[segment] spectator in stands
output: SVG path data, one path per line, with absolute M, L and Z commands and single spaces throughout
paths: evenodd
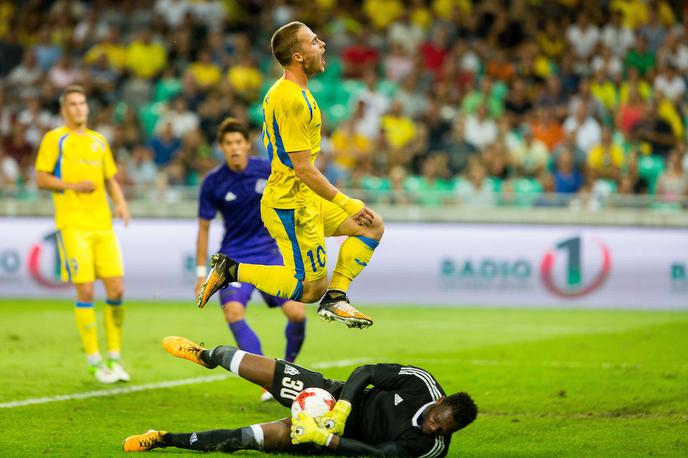
M 222 76 L 220 67 L 213 62 L 209 49 L 201 49 L 198 54 L 198 59 L 190 65 L 189 64 L 188 70 L 194 77 L 200 89 L 205 90 L 219 83 Z
M 449 54 L 448 39 L 449 38 L 447 30 L 443 27 L 439 27 L 432 31 L 431 39 L 421 44 L 419 51 L 423 59 L 423 63 L 424 69 L 430 72 L 434 77 L 438 77 L 445 60 Z
M 13 189 L 16 185 L 21 177 L 19 166 L 14 158 L 5 154 L 2 144 L 0 144 L 0 190 Z
M 169 107 L 161 117 L 156 128 L 156 130 L 168 123 L 171 125 L 173 136 L 177 138 L 184 138 L 187 133 L 198 128 L 200 123 L 198 115 L 192 111 L 189 110 L 185 98 L 178 96 L 171 101 L 171 107 Z
M 606 126 L 602 128 L 600 142 L 591 148 L 588 153 L 587 166 L 588 177 L 591 183 L 598 179 L 604 179 L 611 180 L 618 184 L 620 181 L 622 168 L 624 164 L 624 155 L 621 146 L 612 141 L 612 131 L 610 127 Z
M 616 10 L 611 12 L 609 21 L 602 29 L 601 38 L 601 42 L 619 58 L 623 58 L 628 50 L 635 43 L 635 36 L 632 29 L 624 25 L 622 21 L 623 17 L 623 12 Z
M 619 98 L 620 104 L 626 103 L 629 97 L 629 92 L 631 87 L 634 87 L 638 94 L 642 99 L 642 100 L 647 102 L 649 100 L 652 90 L 651 85 L 644 79 L 640 78 L 639 73 L 637 68 L 631 67 L 627 69 L 626 79 L 621 84 L 619 88 Z
M 91 64 L 99 60 L 102 55 L 106 56 L 109 68 L 118 73 L 122 72 L 126 65 L 127 52 L 125 47 L 120 42 L 120 32 L 118 28 L 114 26 L 110 26 L 105 37 L 90 48 L 84 57 L 85 62 Z
M 345 170 L 350 174 L 358 164 L 370 161 L 370 157 L 373 152 L 373 144 L 369 138 L 357 132 L 355 118 L 352 118 L 343 122 L 335 129 L 330 138 L 333 150 L 333 162 Z
M 408 117 L 403 114 L 401 102 L 397 101 L 393 101 L 388 112 L 381 117 L 381 127 L 386 135 L 387 143 L 395 150 L 401 149 L 408 145 L 414 139 L 416 130 L 414 122 Z
M 684 40 L 682 40 L 682 32 L 674 31 L 666 37 L 664 46 L 661 47 L 658 52 L 658 61 L 662 64 L 672 64 L 680 73 L 685 74 L 688 70 L 688 46 Z
M 478 149 L 465 139 L 465 124 L 460 117 L 452 125 L 452 129 L 451 134 L 448 140 L 446 150 L 448 158 L 447 162 L 449 170 L 452 175 L 457 175 L 462 174 L 465 170 L 471 157 L 478 154 Z
M 150 29 L 144 28 L 130 44 L 126 50 L 126 67 L 130 73 L 139 78 L 144 79 L 150 79 L 156 77 L 163 69 L 167 62 L 167 56 L 165 48 L 158 42 L 153 41 L 153 36 Z
M 625 136 L 629 136 L 631 133 L 642 120 L 647 109 L 647 105 L 639 93 L 638 86 L 629 86 L 629 89 L 626 101 L 622 103 L 617 112 L 616 119 L 616 126 Z
M 553 187 L 552 192 L 567 194 L 576 194 L 583 186 L 584 182 L 584 178 L 575 165 L 573 153 L 568 149 L 564 149 L 557 157 L 555 164 L 555 169 L 553 175 Z
M 655 54 L 663 43 L 667 35 L 667 30 L 665 26 L 660 23 L 656 11 L 651 8 L 648 8 L 648 19 L 638 30 L 638 35 L 646 39 L 647 41 L 647 50 Z
M 138 145 L 133 148 L 130 156 L 126 162 L 126 167 L 127 173 L 133 184 L 140 187 L 149 188 L 153 186 L 157 179 L 158 170 L 153 158 L 153 151 L 147 147 L 142 145 Z
M 630 68 L 635 68 L 641 76 L 647 75 L 650 71 L 654 69 L 656 64 L 656 57 L 654 53 L 647 48 L 647 40 L 644 35 L 639 35 L 636 39 L 634 47 L 626 54 L 625 63 L 626 72 Z
M 472 160 L 469 164 L 467 171 L 465 180 L 460 180 L 456 185 L 455 192 L 460 204 L 470 206 L 494 206 L 497 201 L 497 196 L 492 185 L 486 178 L 486 172 L 485 168 L 479 160 Z
M 533 138 L 533 133 L 528 125 L 523 125 L 521 129 L 522 137 L 522 141 L 515 148 L 510 151 L 510 162 L 516 175 L 533 178 L 543 173 L 548 164 L 550 156 L 546 145 L 538 139 Z
M 55 121 L 50 112 L 42 108 L 40 100 L 37 96 L 31 96 L 26 102 L 26 108 L 20 112 L 17 117 L 17 122 L 25 127 L 24 135 L 27 143 L 33 148 L 37 148 L 44 132 L 54 127 Z
M 401 86 L 395 95 L 395 99 L 399 101 L 402 104 L 405 115 L 413 119 L 418 119 L 426 112 L 429 104 L 428 98 L 421 90 L 419 86 L 419 81 L 418 74 L 414 72 L 405 77 L 401 82 Z
M 369 32 L 365 27 L 353 32 L 353 42 L 342 50 L 343 76 L 346 78 L 352 78 L 357 79 L 362 78 L 365 74 L 373 72 L 380 58 L 378 51 L 370 45 L 368 40 Z
M 227 73 L 227 78 L 239 98 L 248 102 L 258 98 L 262 80 L 262 76 L 252 55 L 248 53 L 242 53 L 237 56 L 235 63 L 229 69 Z
M 578 106 L 575 115 L 570 116 L 563 122 L 563 128 L 565 133 L 575 133 L 575 140 L 577 148 L 583 151 L 588 151 L 600 142 L 601 129 L 599 124 L 589 113 L 587 102 L 583 101 Z
M 662 201 L 671 202 L 679 201 L 688 197 L 688 176 L 684 170 L 682 159 L 677 150 L 672 150 L 667 157 L 665 170 L 658 179 L 656 193 Z
M 676 143 L 676 138 L 669 122 L 659 114 L 659 101 L 653 100 L 647 110 L 644 118 L 635 127 L 631 132 L 631 140 L 647 142 L 650 146 L 650 150 L 651 154 L 663 157 L 666 157 L 671 149 Z
M 421 166 L 421 175 L 417 177 L 410 177 L 405 180 L 405 187 L 413 202 L 426 206 L 437 206 L 447 202 L 450 198 L 451 184 L 441 177 L 440 162 L 439 155 L 435 154 L 431 154 L 422 161 Z
M 148 141 L 148 146 L 153 152 L 153 160 L 158 167 L 163 167 L 170 163 L 170 162 L 179 151 L 181 147 L 181 140 L 177 137 L 174 134 L 171 122 L 170 121 L 160 124 L 160 128 L 156 130 L 156 135 Z
M 566 33 L 567 44 L 571 47 L 578 62 L 579 73 L 583 74 L 587 73 L 587 61 L 593 54 L 600 38 L 600 33 L 598 27 L 591 22 L 587 13 L 584 11 L 579 13 L 576 22 L 568 26 Z
M 26 179 L 29 175 L 29 170 L 33 162 L 33 156 L 35 149 L 26 141 L 25 126 L 19 123 L 14 123 L 9 137 L 3 143 L 3 148 L 5 156 L 12 158 L 19 167 L 21 176 Z
M 415 63 L 413 58 L 405 50 L 401 44 L 393 42 L 390 46 L 390 50 L 384 59 L 384 70 L 386 78 L 391 81 L 400 81 L 413 72 Z
M 63 52 L 59 45 L 53 43 L 51 37 L 51 30 L 50 26 L 46 25 L 40 29 L 39 38 L 39 42 L 34 46 L 32 50 L 36 57 L 38 67 L 44 72 L 48 71 L 57 61 L 62 55 Z
M 621 79 L 623 68 L 623 63 L 620 57 L 614 54 L 611 48 L 603 45 L 598 47 L 599 51 L 592 60 L 591 65 L 592 71 L 596 76 L 598 72 L 602 71 L 607 78 L 616 84 Z
M 534 114 L 531 115 L 531 119 L 529 125 L 534 138 L 544 143 L 547 148 L 550 152 L 554 151 L 555 147 L 561 143 L 564 139 L 564 132 L 561 123 L 558 119 L 556 108 L 550 108 L 544 106 L 536 108 Z
M 357 132 L 367 137 L 371 140 L 375 140 L 380 132 L 380 120 L 382 116 L 388 109 L 390 105 L 390 98 L 379 90 L 377 77 L 373 71 L 369 71 L 364 75 L 363 80 L 365 84 L 365 88 L 359 92 L 355 101 L 356 106 L 355 110 L 362 110 L 362 118 L 357 127 Z
M 57 88 L 61 90 L 67 86 L 73 84 L 81 83 L 83 79 L 82 71 L 79 67 L 75 66 L 71 55 L 65 53 L 50 70 L 47 76 L 50 82 Z
M 484 104 L 478 107 L 476 114 L 466 116 L 464 129 L 466 141 L 472 144 L 475 148 L 480 149 L 493 142 L 497 139 L 497 126 L 494 120 L 487 115 L 487 106 Z
M 668 63 L 659 70 L 654 80 L 654 89 L 657 93 L 662 94 L 672 102 L 672 103 L 677 104 L 682 101 L 686 92 L 686 84 L 683 76 L 678 73 L 676 68 L 673 63 Z
M 181 25 L 185 16 L 192 11 L 188 0 L 155 0 L 154 12 L 164 18 L 166 24 L 170 29 L 174 29 Z
M 27 96 L 31 91 L 35 91 L 35 87 L 43 76 L 43 72 L 37 63 L 37 59 L 33 50 L 28 50 L 24 52 L 21 64 L 12 69 L 9 73 L 6 80 L 9 86 L 21 97 Z
M 519 77 L 512 80 L 510 88 L 505 99 L 504 105 L 506 113 L 510 118 L 510 122 L 515 125 L 523 122 L 523 117 L 532 110 L 533 106 L 527 92 L 527 87 L 524 80 Z
M 404 11 L 398 19 L 393 22 L 387 30 L 387 39 L 390 46 L 397 44 L 400 45 L 407 55 L 413 55 L 417 53 L 419 47 L 425 38 L 425 34 L 423 28 L 411 20 L 411 11 L 404 9 Z
M 590 91 L 594 99 L 600 103 L 604 109 L 604 113 L 605 117 L 615 111 L 618 103 L 617 90 L 615 85 L 610 79 L 605 71 L 604 67 L 600 67 L 595 73 L 589 84 L 590 86 Z

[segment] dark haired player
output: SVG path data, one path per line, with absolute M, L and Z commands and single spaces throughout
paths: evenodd
M 233 118 L 227 118 L 218 127 L 217 140 L 226 161 L 207 174 L 202 183 L 199 199 L 197 243 L 196 241 L 197 280 L 195 291 L 197 295 L 207 274 L 206 268 L 209 230 L 211 221 L 219 210 L 222 217 L 225 229 L 220 252 L 239 261 L 281 266 L 282 259 L 276 244 L 263 225 L 260 215 L 260 202 L 270 171 L 270 164 L 262 159 L 248 156 L 251 146 L 247 127 Z M 252 353 L 262 355 L 261 343 L 258 337 L 245 320 L 245 308 L 255 287 L 246 283 L 233 283 L 220 292 L 220 300 L 227 323 L 240 349 Z M 285 331 L 286 339 L 285 361 L 293 362 L 299 353 L 305 338 L 305 306 L 301 303 L 260 292 L 268 307 L 280 307 L 288 320 Z M 272 398 L 266 391 L 260 399 L 265 400 Z
M 162 341 L 164 348 L 171 354 L 211 369 L 220 366 L 247 380 L 270 390 L 276 400 L 288 408 L 301 390 L 311 387 L 323 388 L 333 394 L 338 400 L 333 410 L 317 421 L 302 412 L 293 420 L 289 418 L 240 428 L 187 433 L 170 433 L 152 430 L 146 433 L 128 437 L 123 443 L 124 451 L 144 451 L 161 447 L 174 447 L 203 451 L 233 452 L 240 450 L 256 450 L 264 452 L 303 454 L 324 453 L 352 456 L 400 456 L 441 457 L 447 454 L 452 434 L 473 422 L 477 414 L 477 407 L 467 393 L 456 393 L 447 397 L 441 387 L 431 374 L 420 368 L 395 364 L 381 364 L 360 366 L 353 371 L 346 382 L 327 379 L 321 374 L 286 362 L 244 352 L 232 346 L 221 346 L 208 350 L 183 337 L 168 337 Z
M 317 313 L 324 319 L 340 321 L 351 327 L 366 327 L 372 325 L 372 319 L 351 306 L 346 294 L 352 281 L 368 264 L 384 232 L 382 218 L 359 201 L 339 192 L 313 164 L 320 150 L 322 114 L 308 87 L 308 78 L 324 71 L 325 44 L 311 29 L 301 22 L 292 22 L 280 28 L 272 36 L 271 45 L 273 55 L 284 69 L 284 75 L 273 84 L 263 100 L 263 141 L 271 160 L 271 172 L 261 203 L 261 216 L 266 227 L 276 241 L 285 264 L 280 266 L 237 262 L 221 253 L 212 258 L 213 267 L 199 294 L 198 304 L 201 308 L 212 294 L 234 281 L 247 282 L 272 295 L 310 303 L 321 300 Z M 325 237 L 348 236 L 341 246 L 334 271 L 328 285 Z

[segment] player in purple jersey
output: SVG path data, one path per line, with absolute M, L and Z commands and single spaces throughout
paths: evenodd
M 283 265 L 282 258 L 275 242 L 264 227 L 260 214 L 260 202 L 271 168 L 267 161 L 247 155 L 251 147 L 247 127 L 233 118 L 226 118 L 218 128 L 217 139 L 226 161 L 208 173 L 201 186 L 198 215 L 199 219 L 196 248 L 197 272 L 198 279 L 195 286 L 195 293 L 198 294 L 207 274 L 207 253 L 210 222 L 219 210 L 223 220 L 225 230 L 220 252 L 242 262 L 258 263 L 268 265 Z M 245 308 L 255 287 L 246 283 L 233 283 L 219 293 L 226 321 L 240 349 L 257 354 L 263 355 L 259 338 L 245 320 Z M 301 303 L 261 293 L 268 307 L 280 307 L 288 320 L 285 331 L 287 341 L 284 360 L 293 362 L 301 349 L 305 336 L 305 306 Z M 265 400 L 271 397 L 266 391 L 261 399 Z

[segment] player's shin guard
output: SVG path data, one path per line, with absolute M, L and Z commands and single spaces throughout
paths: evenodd
M 284 266 L 268 266 L 240 263 L 238 271 L 238 280 L 241 282 L 250 283 L 262 291 L 274 296 L 286 299 L 296 300 L 300 300 L 303 293 L 303 282 L 295 277 L 293 271 Z
M 371 259 L 374 251 L 380 242 L 373 239 L 362 236 L 351 236 L 346 239 L 340 248 L 337 262 L 328 289 L 347 292 L 350 284 L 355 277 L 367 266 Z
M 87 355 L 89 364 L 96 364 L 100 362 L 100 357 L 97 339 L 96 319 L 94 307 L 92 302 L 83 302 L 77 301 L 75 305 L 75 314 L 77 327 L 83 344 L 84 349 Z
M 236 375 L 240 375 L 239 370 L 240 365 L 246 353 L 245 351 L 236 348 L 228 345 L 218 346 L 211 350 L 205 350 L 200 357 L 212 365 L 219 365 Z
M 119 360 L 121 349 L 121 343 L 122 327 L 124 315 L 122 300 L 107 299 L 104 314 L 104 323 L 106 335 L 106 339 L 107 347 L 110 359 Z
M 251 425 L 251 426 L 238 429 L 228 430 L 215 430 L 202 432 L 174 434 L 175 433 L 168 433 L 162 436 L 164 446 L 171 446 L 179 448 L 203 451 L 230 452 L 241 450 L 255 450 L 259 451 L 263 450 L 264 444 L 264 435 L 262 429 L 259 425 Z

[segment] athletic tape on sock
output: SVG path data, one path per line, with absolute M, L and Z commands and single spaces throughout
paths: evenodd
M 234 373 L 236 375 L 240 375 L 239 372 L 239 367 L 241 363 L 241 362 L 246 354 L 246 352 L 241 350 L 237 350 L 234 354 L 230 363 L 230 372 Z
M 256 425 L 250 425 L 250 428 L 253 433 L 256 442 L 261 451 L 262 450 L 264 446 L 264 434 L 262 429 L 260 425 L 254 424 Z

